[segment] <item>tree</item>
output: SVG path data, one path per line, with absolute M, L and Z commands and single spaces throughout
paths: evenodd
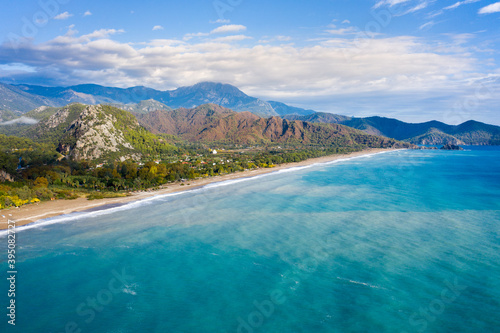
M 34 186 L 37 187 L 48 187 L 49 182 L 48 181 L 45 177 L 37 177 L 34 183 Z

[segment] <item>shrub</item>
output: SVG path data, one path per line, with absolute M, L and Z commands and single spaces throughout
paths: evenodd
M 48 181 L 45 177 L 37 177 L 34 183 L 34 186 L 37 187 L 48 187 L 49 182 Z

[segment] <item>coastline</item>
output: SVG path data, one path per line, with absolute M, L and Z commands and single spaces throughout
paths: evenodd
M 22 226 L 37 222 L 37 221 L 71 213 L 97 209 L 103 206 L 115 205 L 119 205 L 160 195 L 193 190 L 210 184 L 243 178 L 247 178 L 275 172 L 286 169 L 308 166 L 315 164 L 332 162 L 337 160 L 375 154 L 385 152 L 395 151 L 397 149 L 387 149 L 375 148 L 347 154 L 338 154 L 309 159 L 299 162 L 282 164 L 273 168 L 264 168 L 239 172 L 207 178 L 203 178 L 184 182 L 185 186 L 180 186 L 181 182 L 177 182 L 166 185 L 158 190 L 147 190 L 139 192 L 133 192 L 131 196 L 124 197 L 99 199 L 90 201 L 85 198 L 79 198 L 72 200 L 61 200 L 41 202 L 37 204 L 26 205 L 19 208 L 12 208 L 0 210 L 0 230 L 4 230 L 8 228 L 7 220 L 16 220 L 16 227 Z

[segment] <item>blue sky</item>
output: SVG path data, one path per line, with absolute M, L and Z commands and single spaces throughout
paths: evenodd
M 434 119 L 455 124 L 471 119 L 500 125 L 500 28 L 500 2 L 481 0 L 367 0 L 263 1 L 259 0 L 127 1 L 116 2 L 63 0 L 27 0 L 22 2 L 7 0 L 0 14 L 0 80 L 7 83 L 27 83 L 54 86 L 93 83 L 110 86 L 127 87 L 141 85 L 163 90 L 194 84 L 201 81 L 216 81 L 235 85 L 249 95 L 316 110 L 356 116 L 380 115 L 416 122 Z

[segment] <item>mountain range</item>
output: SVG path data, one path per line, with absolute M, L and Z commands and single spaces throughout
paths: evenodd
M 183 140 L 197 143 L 238 145 L 277 144 L 308 146 L 320 149 L 333 147 L 359 149 L 366 147 L 410 147 L 409 143 L 404 143 L 391 139 L 367 134 L 361 131 L 339 124 L 311 123 L 298 120 L 287 120 L 276 116 L 264 118 L 248 112 L 238 112 L 213 104 L 205 104 L 192 109 L 182 108 L 174 110 L 159 110 L 146 113 L 131 113 L 109 105 L 86 105 L 74 103 L 61 108 L 49 107 L 40 107 L 27 113 L 28 117 L 39 120 L 36 124 L 19 124 L 0 127 L 0 129 L 9 129 L 7 134 L 29 138 L 37 142 L 48 144 L 57 147 L 57 151 L 76 160 L 134 159 L 139 160 L 144 155 L 158 149 L 165 151 L 175 149 L 174 145 L 166 141 L 174 136 Z M 167 134 L 170 136 L 162 136 L 158 134 Z
M 46 87 L 30 85 L 16 85 L 0 84 L 0 122 L 11 121 L 25 121 L 19 116 L 31 116 L 27 112 L 41 106 L 60 107 L 70 103 L 97 104 L 107 104 L 140 115 L 147 115 L 152 112 L 163 111 L 170 111 L 181 108 L 192 109 L 204 104 L 212 103 L 239 112 L 250 112 L 255 115 L 268 118 L 278 116 L 288 120 L 298 120 L 313 123 L 339 124 L 361 130 L 368 134 L 379 135 L 416 144 L 433 145 L 453 144 L 458 145 L 500 145 L 500 127 L 473 121 L 469 121 L 459 125 L 450 125 L 436 121 L 414 124 L 389 118 L 379 117 L 356 118 L 293 107 L 276 101 L 265 101 L 247 95 L 233 85 L 209 82 L 203 82 L 187 87 L 182 87 L 169 91 L 161 91 L 145 87 L 119 88 L 87 84 L 68 87 Z M 141 117 L 145 121 L 159 114 L 153 114 L 148 117 Z
M 182 107 L 191 108 L 204 104 L 212 103 L 238 111 L 249 111 L 261 116 L 276 116 L 288 114 L 306 115 L 315 111 L 292 107 L 278 102 L 268 102 L 247 95 L 233 85 L 210 82 L 202 82 L 192 86 L 184 87 L 169 91 L 162 91 L 140 86 L 127 89 L 88 84 L 65 87 L 47 87 L 31 85 L 16 85 L 0 84 L 0 109 L 12 111 L 26 112 L 42 105 L 51 106 L 64 106 L 71 103 L 79 103 L 92 105 L 99 104 L 109 104 L 125 108 L 130 104 L 139 103 L 146 100 L 154 100 L 174 109 Z
M 394 119 L 382 117 L 373 117 L 361 118 L 349 117 L 327 113 L 322 113 L 318 112 L 313 114 L 304 116 L 290 115 L 283 116 L 287 119 L 306 121 L 316 123 L 329 123 L 340 124 L 361 130 L 366 133 L 388 137 L 409 142 L 414 144 L 431 145 L 444 145 L 448 144 L 461 145 L 500 145 L 500 127 L 471 120 L 458 125 L 450 125 L 437 121 L 431 121 L 423 123 L 407 123 Z
M 173 111 L 158 111 L 137 115 L 139 123 L 153 133 L 174 135 L 193 142 L 211 142 L 237 144 L 267 144 L 274 143 L 301 144 L 317 146 L 351 147 L 363 145 L 370 147 L 409 147 L 395 140 L 367 134 L 361 131 L 337 124 L 318 124 L 297 120 L 287 120 L 276 116 L 264 118 L 248 112 L 238 112 L 213 104 L 206 104 L 192 109 L 180 108 Z

